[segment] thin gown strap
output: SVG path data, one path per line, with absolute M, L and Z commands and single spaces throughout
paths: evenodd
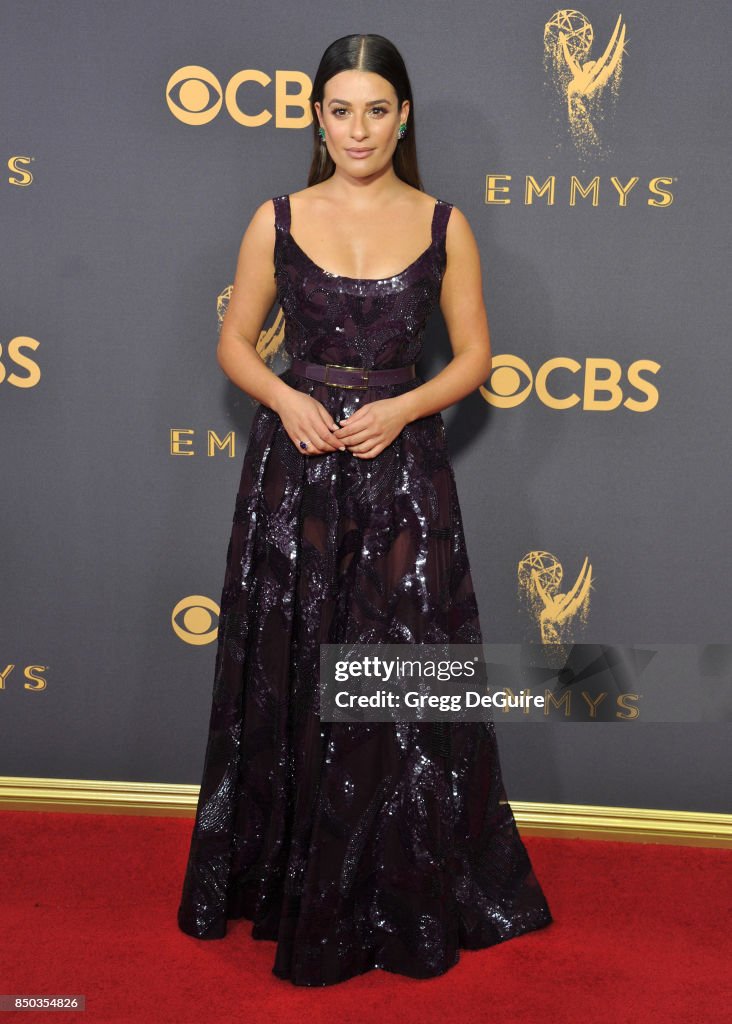
M 432 224 L 432 243 L 437 245 L 440 252 L 443 256 L 446 254 L 445 245 L 447 226 L 453 205 L 449 202 L 438 199 L 434 208 Z
M 291 210 L 290 206 L 289 195 L 285 194 L 277 197 L 273 197 L 272 201 L 274 206 L 275 214 L 275 228 L 279 234 L 283 234 L 289 231 L 291 219 Z

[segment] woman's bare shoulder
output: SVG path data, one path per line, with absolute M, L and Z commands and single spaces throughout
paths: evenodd
M 464 238 L 473 239 L 473 233 L 468 219 L 461 209 L 455 204 L 450 202 L 450 214 L 447 223 L 447 239 Z M 448 202 L 446 199 L 442 201 Z
M 256 206 L 252 215 L 250 223 L 254 222 L 268 224 L 274 227 L 275 214 L 274 201 L 276 197 L 272 196 L 262 201 Z
M 245 231 L 245 237 L 252 238 L 267 246 L 274 240 L 276 225 L 274 196 L 260 202 L 254 209 Z
M 467 264 L 479 269 L 480 263 L 479 246 L 468 219 L 458 206 L 451 204 L 445 237 L 445 245 L 449 265 L 461 264 L 464 269 Z

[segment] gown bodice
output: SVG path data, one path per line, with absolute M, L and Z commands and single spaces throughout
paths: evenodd
M 329 272 L 317 265 L 300 247 L 290 232 L 291 214 L 289 195 L 274 196 L 276 238 L 275 245 L 275 273 L 279 303 L 286 319 L 284 349 L 289 356 L 320 363 L 334 363 L 371 369 L 396 367 L 414 362 L 420 355 L 425 325 L 439 298 L 441 284 L 447 261 L 445 239 L 452 204 L 437 198 L 433 211 L 430 246 L 398 274 L 381 279 L 353 278 Z

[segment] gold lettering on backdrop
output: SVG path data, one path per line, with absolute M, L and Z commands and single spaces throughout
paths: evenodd
M 7 343 L 5 356 L 3 353 L 3 347 L 0 343 L 0 383 L 5 381 L 9 384 L 19 388 L 30 388 L 36 386 L 41 378 L 41 372 L 39 364 L 33 359 L 23 353 L 23 349 L 36 350 L 40 344 L 35 338 L 24 336 L 17 336 Z M 12 363 L 28 372 L 20 376 L 14 370 L 8 371 L 7 365 Z
M 544 713 L 546 717 L 550 712 L 550 705 L 558 710 L 563 707 L 565 717 L 569 717 L 571 713 L 570 694 L 569 690 L 565 691 L 558 700 L 552 691 L 545 690 L 545 702 Z
M 23 678 L 27 681 L 22 685 L 25 690 L 33 692 L 39 692 L 47 689 L 47 681 L 44 674 L 48 672 L 49 666 L 32 664 L 24 666 L 23 671 Z M 0 674 L 0 692 L 7 689 L 6 683 L 16 667 L 15 664 L 8 664 Z
M 532 205 L 534 196 L 541 197 L 546 194 L 548 205 L 554 205 L 555 198 L 555 179 L 552 175 L 540 187 L 533 176 L 527 175 L 525 181 L 525 190 L 524 205 Z
M 562 710 L 565 718 L 571 717 L 572 703 L 572 690 L 566 689 L 558 700 L 552 691 L 545 689 L 544 717 L 548 717 L 553 710 Z M 641 699 L 639 694 L 631 693 L 621 693 L 616 696 L 616 705 L 620 710 L 616 710 L 615 718 L 626 721 L 639 718 L 640 714 L 638 707 L 633 703 L 631 707 L 627 702 L 636 702 Z M 587 720 L 597 720 L 597 708 L 608 695 L 605 691 L 594 698 L 588 691 L 579 691 L 579 695 L 584 701 L 588 709 Z M 630 713 L 623 715 L 622 709 Z
M 193 450 L 193 436 L 194 432 L 192 429 L 178 428 L 171 428 L 170 433 L 171 438 L 170 449 L 170 454 L 175 455 L 180 455 L 191 456 L 195 454 Z M 187 438 L 182 435 L 189 435 Z
M 580 373 L 582 369 L 582 364 L 573 359 L 565 357 L 555 357 L 542 365 L 536 373 L 535 388 L 537 396 L 543 404 L 550 408 L 557 409 L 566 409 L 572 407 L 580 402 L 580 396 L 573 392 L 562 399 L 551 394 L 548 387 L 548 379 L 550 374 L 560 369 L 565 369 L 574 374 Z
M 620 377 L 620 370 L 614 359 L 606 359 L 588 358 L 587 363 L 587 372 L 585 378 L 585 409 L 592 411 L 617 409 L 622 398 L 622 391 L 618 384 Z M 656 375 L 660 369 L 660 364 L 652 359 L 636 359 L 628 369 L 628 382 L 646 395 L 647 401 L 639 401 L 635 398 L 630 397 L 622 401 L 623 406 L 635 413 L 648 413 L 658 405 L 658 389 L 641 377 L 641 371 L 647 370 Z M 608 379 L 598 381 L 596 371 L 602 368 L 609 372 L 612 398 L 602 403 L 596 397 L 597 391 L 608 390 Z
M 587 198 L 588 195 L 592 194 L 592 206 L 598 206 L 599 202 L 599 176 L 595 176 L 592 180 L 585 188 L 575 175 L 572 175 L 570 181 L 570 195 L 569 200 L 570 206 L 576 205 L 576 198 L 578 191 L 582 198 Z
M 494 354 L 491 372 L 485 385 L 480 385 L 478 390 L 487 403 L 498 408 L 514 408 L 526 401 L 533 392 L 542 404 L 551 409 L 564 410 L 580 405 L 583 411 L 594 412 L 612 411 L 621 405 L 633 412 L 649 412 L 658 405 L 660 391 L 641 375 L 645 372 L 656 374 L 662 369 L 658 362 L 648 359 L 635 360 L 627 369 L 627 383 L 646 396 L 644 401 L 628 396 L 621 385 L 623 370 L 617 360 L 589 356 L 583 364 L 569 357 L 553 357 L 542 364 L 534 374 L 527 363 L 514 354 Z M 563 371 L 576 377 L 580 387 L 570 387 L 567 394 L 559 396 L 556 378 L 552 387 L 551 377 Z M 603 393 L 609 396 L 603 399 L 599 397 Z
M 282 71 L 278 70 L 275 77 L 276 83 L 276 127 L 294 129 L 307 127 L 312 121 L 309 100 L 312 88 L 311 79 L 305 74 L 295 70 Z M 288 116 L 287 111 L 290 106 L 301 111 L 300 116 Z M 291 93 L 286 90 L 289 83 L 295 83 L 299 88 L 297 92 Z
M 595 175 L 586 183 L 576 175 L 571 175 L 566 193 L 562 192 L 571 207 L 598 207 L 603 203 L 602 197 L 607 194 L 621 208 L 628 207 L 628 198 L 640 180 L 637 176 L 631 177 L 625 185 L 617 176 L 610 176 L 609 185 L 603 188 L 601 176 Z M 525 206 L 536 205 L 535 200 L 543 199 L 546 206 L 555 206 L 557 201 L 557 180 L 555 175 L 549 175 L 540 183 L 534 175 L 528 174 L 524 176 L 524 192 L 523 201 Z M 513 201 L 510 194 L 512 174 L 486 173 L 484 205 L 510 205 Z M 671 176 L 656 176 L 649 181 L 648 189 L 651 194 L 646 201 L 649 206 L 665 208 L 673 202 L 673 194 L 662 186 L 670 186 L 675 179 Z
M 619 194 L 619 203 L 620 207 L 627 207 L 627 197 L 639 180 L 637 176 L 630 179 L 624 187 L 617 177 L 611 176 L 610 181 L 617 190 Z
M 262 92 L 262 99 L 255 99 L 252 108 L 244 109 L 238 93 L 242 86 L 254 86 L 266 91 L 272 84 L 272 77 L 263 70 L 250 68 L 237 71 L 223 87 L 218 78 L 207 68 L 195 64 L 178 68 L 169 78 L 165 88 L 166 103 L 172 115 L 185 124 L 197 126 L 207 124 L 219 114 L 223 105 L 234 122 L 248 128 L 262 127 L 270 122 L 274 116 L 265 99 L 269 93 Z M 313 85 L 308 75 L 301 71 L 277 69 L 274 75 L 274 89 L 275 127 L 289 129 L 307 128 L 312 122 L 312 118 L 309 101 Z M 289 109 L 293 109 L 298 113 L 290 114 Z
M 627 693 L 618 695 L 617 700 L 618 707 L 622 710 L 616 712 L 616 717 L 625 720 L 629 720 L 638 718 L 640 713 L 638 707 L 634 704 L 631 706 L 628 705 L 628 701 L 637 702 L 640 698 L 640 694 Z M 629 714 L 622 714 L 621 711 L 627 711 Z
M 193 456 L 197 454 L 194 444 L 196 431 L 192 429 L 182 428 L 170 428 L 170 455 Z M 208 429 L 206 433 L 207 443 L 206 448 L 208 457 L 214 457 L 218 452 L 227 451 L 229 458 L 236 458 L 236 435 L 234 431 L 229 431 L 222 439 L 214 429 Z
M 673 195 L 664 189 L 659 187 L 659 183 L 665 184 L 669 184 L 675 179 L 664 177 L 658 177 L 650 180 L 649 189 L 653 195 L 646 201 L 650 205 L 663 208 L 670 205 L 673 201 Z M 652 197 L 656 195 L 660 197 L 661 201 L 657 201 Z
M 41 691 L 47 689 L 47 681 L 44 677 L 36 673 L 46 672 L 48 667 L 39 665 L 30 665 L 25 667 L 24 672 L 25 678 L 30 681 L 33 685 L 29 685 L 29 682 L 24 683 L 24 689 L 32 691 Z
M 622 402 L 623 394 L 620 384 L 621 378 L 621 369 L 615 360 L 595 358 L 589 357 L 586 362 L 586 371 L 584 381 L 584 400 L 583 407 L 588 410 L 594 411 L 602 409 L 607 410 L 613 410 L 619 407 Z M 603 400 L 598 396 L 603 393 L 608 396 Z M 605 376 L 599 376 L 605 370 Z
M 511 199 L 507 195 L 504 199 L 504 194 L 509 192 L 510 186 L 497 183 L 502 182 L 511 182 L 512 175 L 486 174 L 485 199 L 485 204 L 502 204 L 507 205 L 511 203 Z
M 208 430 L 208 456 L 214 456 L 216 451 L 220 451 L 225 448 L 228 450 L 230 458 L 234 458 L 236 453 L 235 448 L 235 435 L 231 430 L 222 441 L 213 430 Z
M 8 177 L 8 183 L 13 185 L 24 186 L 30 185 L 34 179 L 32 174 L 26 165 L 30 164 L 35 158 L 31 156 L 26 156 L 16 155 L 9 158 L 7 162 L 8 170 L 17 177 Z
M 239 108 L 237 93 L 240 85 L 249 82 L 253 82 L 263 87 L 269 85 L 271 81 L 270 76 L 263 72 L 252 69 L 237 72 L 227 84 L 225 92 L 225 100 L 226 108 L 233 120 L 246 127 L 260 127 L 271 120 L 272 114 L 266 107 L 257 113 L 247 114 Z
M 603 692 L 596 696 L 594 700 L 586 691 L 582 691 L 581 696 L 585 701 L 589 709 L 589 717 L 594 720 L 597 716 L 597 709 L 602 702 L 607 697 L 607 693 Z

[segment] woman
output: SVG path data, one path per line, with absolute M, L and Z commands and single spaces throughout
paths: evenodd
M 493 722 L 417 723 L 321 722 L 317 702 L 321 643 L 482 643 L 456 488 L 440 412 L 483 383 L 492 364 L 476 242 L 465 218 L 451 203 L 424 194 L 417 168 L 414 106 L 406 69 L 394 45 L 379 35 L 350 35 L 328 46 L 314 80 L 312 99 L 315 151 L 307 188 L 263 202 L 245 232 L 218 348 L 219 363 L 232 381 L 259 401 L 242 469 L 223 586 L 210 727 L 200 795 L 178 917 L 180 929 L 200 939 L 223 938 L 230 918 L 253 920 L 252 936 L 277 941 L 273 973 L 298 985 L 329 985 L 377 967 L 421 979 L 442 974 L 458 961 L 459 949 L 489 946 L 551 923 L 552 917 L 505 799 Z M 455 358 L 427 383 L 414 370 L 426 321 L 439 300 Z M 279 377 L 264 364 L 254 346 L 276 298 L 284 311 L 289 368 Z

